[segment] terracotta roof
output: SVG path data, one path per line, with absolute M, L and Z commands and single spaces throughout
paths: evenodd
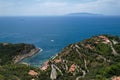
M 50 61 L 46 61 L 40 69 L 44 71 L 49 67 L 49 66 L 48 62 Z
M 56 58 L 55 63 L 59 63 L 63 60 L 60 59 L 57 59 Z
M 120 76 L 118 77 L 114 76 L 113 78 L 112 76 L 112 80 L 120 80 Z
M 33 70 L 31 70 L 27 73 L 32 76 L 37 76 L 39 74 Z
M 69 72 L 74 72 L 76 68 L 76 65 L 74 64 L 73 63 L 70 67 Z

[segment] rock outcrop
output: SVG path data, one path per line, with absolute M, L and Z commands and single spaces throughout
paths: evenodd
M 26 44 L 22 43 L 18 44 L 4 43 L 0 43 L 0 64 L 2 65 L 8 63 L 13 63 L 11 62 L 16 63 L 24 59 L 25 58 L 30 57 L 39 52 L 40 50 L 40 49 L 35 47 L 34 45 L 30 44 Z
M 14 57 L 13 59 L 14 63 L 20 62 L 22 60 L 28 57 L 30 57 L 34 55 L 40 51 L 40 49 L 39 48 L 35 48 L 35 49 L 30 50 L 30 52 L 26 53 L 25 51 L 24 54 L 20 54 Z

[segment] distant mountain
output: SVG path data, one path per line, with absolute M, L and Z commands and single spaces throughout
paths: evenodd
M 71 13 L 67 15 L 70 16 L 103 16 L 103 14 L 99 14 L 87 13 Z

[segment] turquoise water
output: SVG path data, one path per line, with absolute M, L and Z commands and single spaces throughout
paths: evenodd
M 66 46 L 69 44 L 77 42 L 95 35 L 104 34 L 119 35 L 120 37 L 120 17 L 105 16 L 103 17 L 80 17 L 66 16 L 62 16 L 60 17 L 0 17 L 0 42 L 4 42 L 21 43 L 27 43 L 34 44 L 38 47 L 42 48 L 44 50 L 40 53 L 39 53 L 32 57 L 24 60 L 26 62 L 27 62 L 32 65 L 37 66 L 41 65 L 42 63 L 43 62 L 47 60 L 52 56 L 53 56 L 60 51 Z

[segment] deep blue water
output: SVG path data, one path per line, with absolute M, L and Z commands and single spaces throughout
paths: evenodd
M 63 48 L 69 44 L 77 42 L 95 35 L 104 34 L 119 35 L 120 37 L 120 17 L 109 17 L 111 16 L 103 17 L 79 17 L 61 16 L 58 17 L 0 17 L 0 42 L 4 42 L 21 43 L 29 43 L 34 44 L 38 47 L 42 48 L 43 50 L 42 52 L 30 58 L 23 60 L 33 65 L 37 66 L 39 65 L 44 61 L 48 59 L 52 56 L 53 56 L 57 53 Z M 55 41 L 50 41 L 53 40 Z

